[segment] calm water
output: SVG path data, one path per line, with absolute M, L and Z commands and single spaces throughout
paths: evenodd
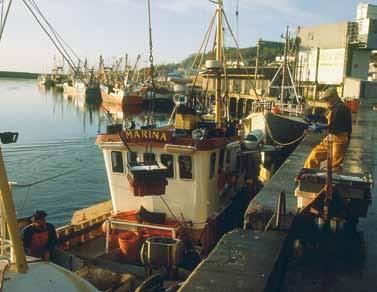
M 17 131 L 20 135 L 17 144 L 3 145 L 3 152 L 10 182 L 16 182 L 20 185 L 26 185 L 74 170 L 74 172 L 31 186 L 17 187 L 13 188 L 13 194 L 16 205 L 18 216 L 27 216 L 37 209 L 44 209 L 49 214 L 48 220 L 57 225 L 61 225 L 70 221 L 73 211 L 110 198 L 108 185 L 101 151 L 95 144 L 95 138 L 98 132 L 105 128 L 108 120 L 105 114 L 85 105 L 83 98 L 69 98 L 61 93 L 56 93 L 39 88 L 35 80 L 16 80 L 0 79 L 0 132 L 9 131 Z M 156 117 L 158 123 L 163 123 L 166 119 L 166 115 L 161 114 Z M 139 112 L 136 119 L 138 124 L 143 123 L 144 114 Z M 119 108 L 107 107 L 111 112 L 118 112 Z M 135 112 L 130 115 L 135 116 Z

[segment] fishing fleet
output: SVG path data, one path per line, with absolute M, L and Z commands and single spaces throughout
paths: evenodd
M 211 1 L 215 8 L 201 47 L 190 69 L 170 77 L 153 63 L 153 45 L 151 15 L 151 4 L 148 0 L 149 67 L 139 68 L 140 55 L 131 63 L 127 54 L 110 65 L 105 63 L 103 56 L 99 57 L 98 68 L 90 67 L 87 61 L 75 63 L 63 53 L 63 58 L 70 68 L 70 72 L 64 73 L 64 60 L 59 65 L 55 58 L 52 73 L 39 76 L 38 85 L 61 91 L 71 98 L 84 98 L 86 104 L 95 104 L 108 118 L 107 129 L 96 136 L 96 144 L 102 153 L 110 192 L 109 200 L 74 212 L 70 223 L 57 229 L 57 242 L 50 262 L 41 262 L 26 256 L 17 231 L 31 222 L 26 218 L 17 218 L 4 166 L 0 164 L 1 187 L 4 217 L 9 231 L 0 230 L 11 246 L 0 250 L 8 262 L 3 271 L 4 291 L 41 287 L 47 291 L 52 290 L 50 282 L 56 280 L 57 291 L 177 291 L 202 260 L 207 257 L 226 232 L 243 226 L 242 216 L 250 200 L 254 198 L 279 165 L 271 167 L 271 161 L 281 164 L 306 135 L 309 123 L 305 117 L 309 107 L 298 86 L 291 69 L 295 66 L 298 40 L 289 36 L 288 27 L 282 47 L 284 55 L 275 61 L 276 71 L 267 86 L 257 61 L 251 75 L 225 12 L 222 0 Z M 230 32 L 237 56 L 237 62 L 231 62 L 226 54 L 224 30 Z M 143 110 L 145 114 L 144 124 L 136 123 L 132 113 Z M 156 114 L 160 111 L 170 114 L 169 119 L 163 123 L 156 123 Z M 214 37 L 213 49 L 208 59 L 206 49 L 212 33 Z M 4 142 L 16 142 L 17 134 L 2 135 Z M 43 286 L 38 286 L 39 276 L 33 276 L 38 268 L 43 271 Z M 238 113 L 231 113 L 235 99 Z M 236 94 L 237 83 L 244 92 Z M 247 100 L 245 109 L 241 100 Z

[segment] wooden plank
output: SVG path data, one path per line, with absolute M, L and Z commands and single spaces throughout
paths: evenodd
M 75 212 L 74 213 L 71 220 L 71 224 L 76 225 L 83 224 L 81 223 L 86 222 L 102 216 L 109 215 L 112 211 L 112 203 L 110 199 L 109 201 L 105 201 L 87 208 L 79 210 Z

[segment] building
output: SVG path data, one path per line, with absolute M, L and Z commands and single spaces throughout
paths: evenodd
M 331 85 L 339 86 L 344 96 L 354 96 L 361 95 L 362 92 L 357 93 L 352 89 L 356 79 L 360 84 L 359 88 L 361 91 L 363 86 L 368 86 L 368 79 L 371 51 L 377 49 L 377 5 L 365 4 L 360 3 L 357 7 L 357 12 L 356 21 L 352 22 L 343 22 L 312 27 L 303 27 L 299 29 L 300 48 L 298 56 L 298 64 L 296 77 L 300 83 L 306 88 L 306 95 L 318 96 L 318 91 L 326 86 Z M 352 84 L 347 85 L 350 79 Z

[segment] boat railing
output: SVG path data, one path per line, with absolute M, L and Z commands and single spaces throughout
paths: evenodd
M 110 231 L 111 229 L 124 230 L 129 231 L 130 229 L 145 228 L 149 228 L 164 231 L 170 231 L 172 235 L 172 238 L 177 238 L 177 234 L 179 230 L 179 227 L 173 226 L 166 226 L 135 222 L 126 220 L 116 219 L 109 218 L 107 221 L 110 227 L 111 228 L 107 228 L 106 239 L 106 251 L 109 252 L 109 241 Z
M 303 104 L 281 103 L 282 102 L 270 101 L 256 101 L 252 103 L 252 105 L 251 112 L 254 113 L 268 111 L 273 111 L 285 114 L 293 115 L 298 116 L 304 115 L 304 113 L 305 109 Z
M 2 237 L 0 237 L 0 261 L 2 260 L 6 260 L 10 263 L 13 263 L 14 261 L 13 252 L 12 243 L 9 239 Z

